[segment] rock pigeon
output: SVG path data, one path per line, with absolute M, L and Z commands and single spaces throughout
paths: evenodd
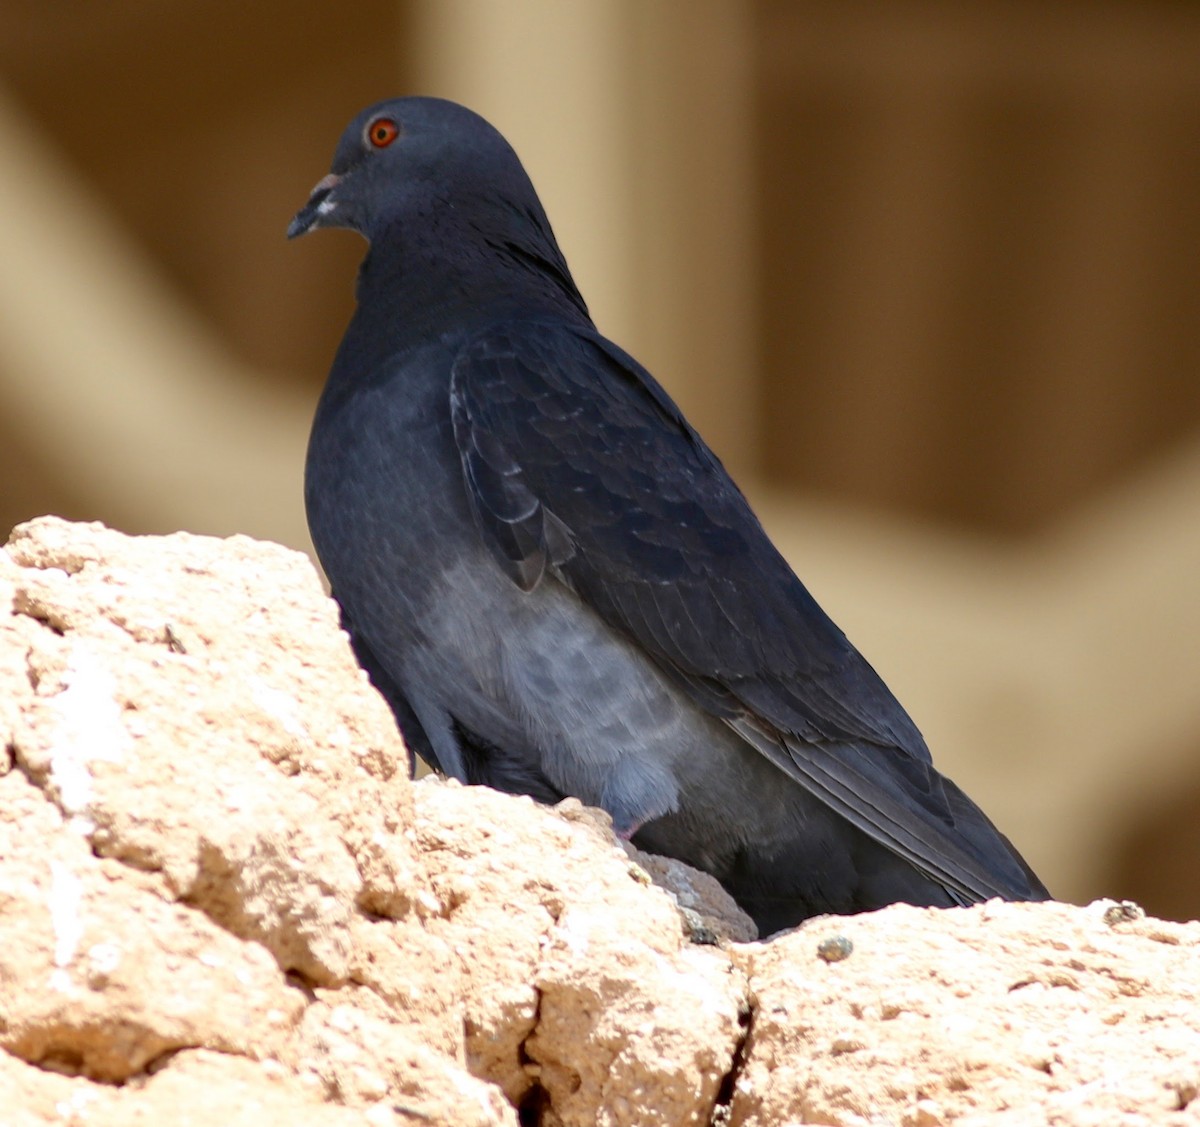
M 506 139 L 476 113 L 446 100 L 409 96 L 376 104 L 355 116 L 337 145 L 331 168 L 287 229 L 290 238 L 320 227 L 352 228 L 370 243 L 357 280 L 357 306 L 318 404 L 307 456 L 304 494 L 311 534 L 357 654 L 394 711 L 410 747 L 446 776 L 552 802 L 569 795 L 608 811 L 618 833 L 644 850 L 677 858 L 720 879 L 766 935 L 819 913 L 853 913 L 898 901 L 935 906 L 965 905 L 991 897 L 1044 900 L 1049 894 L 1014 848 L 962 791 L 935 769 L 921 734 L 872 668 L 828 618 L 772 544 L 737 486 L 670 397 L 639 363 L 596 331 L 531 183 Z

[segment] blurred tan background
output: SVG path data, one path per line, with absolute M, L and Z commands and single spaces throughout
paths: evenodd
M 651 366 L 734 470 L 797 571 L 911 710 L 943 768 L 980 801 L 1063 899 L 1121 895 L 1176 919 L 1200 915 L 1200 5 L 1164 1 L 919 3 L 908 0 L 576 0 L 370 0 L 339 7 L 310 0 L 4 0 L 0 31 L 0 530 L 42 511 L 104 521 L 131 532 L 248 532 L 308 549 L 301 502 L 302 456 L 311 409 L 350 309 L 360 241 L 339 231 L 288 245 L 283 228 L 325 169 L 342 126 L 366 102 L 408 91 L 456 97 L 491 117 L 524 157 L 600 327 Z

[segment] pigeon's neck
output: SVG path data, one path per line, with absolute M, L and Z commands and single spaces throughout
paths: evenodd
M 397 221 L 376 234 L 359 273 L 357 293 L 360 317 L 375 324 L 385 321 L 393 346 L 407 335 L 416 343 L 444 333 L 462 331 L 512 316 L 548 316 L 591 325 L 589 314 L 543 215 L 534 212 L 479 216 L 445 207 L 435 214 Z

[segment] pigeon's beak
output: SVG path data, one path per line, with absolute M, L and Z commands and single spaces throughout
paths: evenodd
M 331 194 L 342 178 L 338 175 L 331 173 L 323 178 L 315 185 L 305 206 L 295 216 L 287 228 L 287 237 L 291 239 L 305 234 L 312 229 L 323 225 L 324 219 L 334 211 L 337 205 Z

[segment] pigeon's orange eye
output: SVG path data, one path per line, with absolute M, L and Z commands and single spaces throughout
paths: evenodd
M 389 118 L 378 118 L 369 125 L 367 131 L 367 136 L 374 147 L 382 149 L 388 146 L 396 139 L 400 132 L 397 123 Z

